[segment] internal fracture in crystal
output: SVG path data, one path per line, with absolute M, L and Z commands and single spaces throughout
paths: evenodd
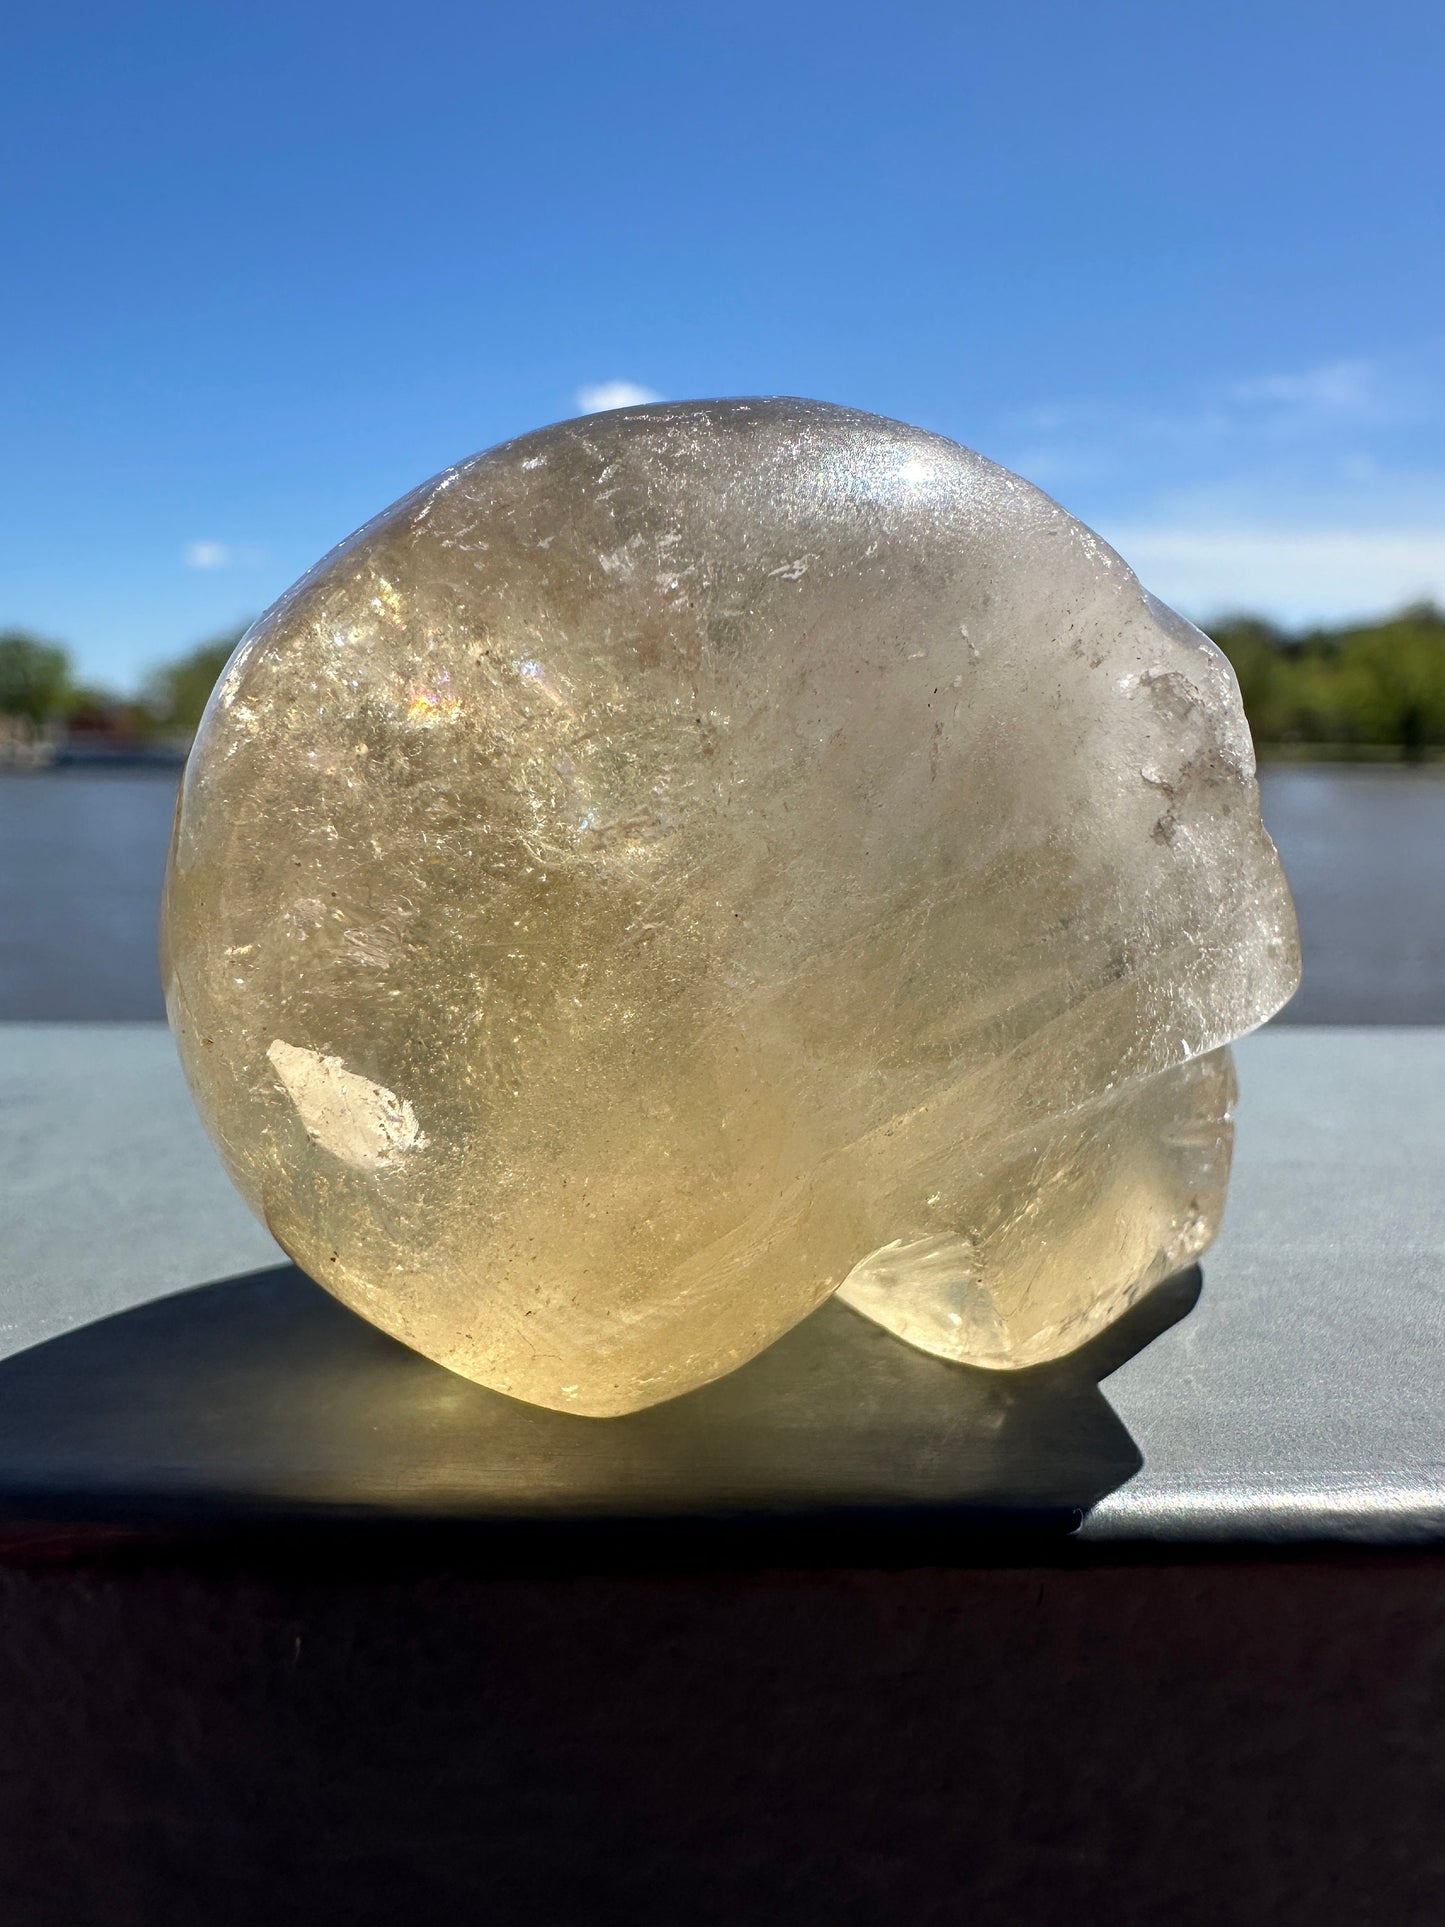
M 1224 1204 L 1234 1090 L 1227 1044 L 1282 1005 L 1299 975 L 1293 911 L 1259 813 L 1251 746 L 1229 665 L 1203 636 L 1146 594 L 1118 555 L 1034 487 L 959 446 L 907 426 L 819 403 L 767 399 L 635 407 L 546 429 L 449 469 L 365 527 L 297 584 L 244 639 L 210 703 L 185 776 L 168 879 L 163 948 L 170 1015 L 201 1112 L 236 1182 L 295 1261 L 342 1300 L 411 1346 L 487 1386 L 577 1413 L 622 1413 L 688 1390 L 751 1357 L 834 1292 L 917 1346 L 975 1365 L 1024 1366 L 1071 1350 L 1210 1242 Z

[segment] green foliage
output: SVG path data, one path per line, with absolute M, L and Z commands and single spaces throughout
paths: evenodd
M 194 731 L 215 685 L 247 625 L 242 626 L 197 646 L 183 658 L 156 671 L 146 685 L 145 704 L 160 729 L 177 733 Z
M 1398 749 L 1409 760 L 1445 746 L 1445 614 L 1427 603 L 1376 623 L 1290 636 L 1250 617 L 1237 617 L 1214 624 L 1211 634 L 1235 667 L 1252 732 L 1260 744 L 1367 745 Z
M 1339 686 L 1349 710 L 1373 742 L 1399 744 L 1407 757 L 1421 755 L 1427 747 L 1445 744 L 1445 617 L 1430 608 L 1408 611 L 1392 622 L 1348 636 L 1339 651 Z
M 1259 618 L 1239 615 L 1212 624 L 1212 636 L 1233 664 L 1253 734 L 1261 745 L 1319 746 L 1370 753 L 1372 747 L 1417 759 L 1445 747 L 1445 612 L 1424 603 L 1373 623 L 1291 634 Z M 124 718 L 127 730 L 179 735 L 192 733 L 244 627 L 209 640 L 149 677 L 141 707 L 123 705 L 107 693 L 75 685 L 66 649 L 18 630 L 0 631 L 0 712 L 32 724 L 98 715 Z
M 0 631 L 0 714 L 21 718 L 37 726 L 64 710 L 71 687 L 70 661 L 64 648 L 19 630 Z

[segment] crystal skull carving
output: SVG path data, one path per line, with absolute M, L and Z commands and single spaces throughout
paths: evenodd
M 237 1184 L 299 1266 L 362 1315 L 454 1371 L 527 1400 L 584 1414 L 619 1414 L 688 1390 L 753 1356 L 834 1292 L 902 1337 L 952 1360 L 1023 1367 L 1074 1348 L 1209 1243 L 1223 1209 L 1234 1082 L 1227 1045 L 1286 1001 L 1299 975 L 1292 904 L 1258 809 L 1252 750 L 1231 670 L 1203 635 L 1147 595 L 1117 554 L 1033 486 L 937 435 L 830 405 L 733 399 L 622 410 L 548 428 L 462 463 L 401 500 L 317 565 L 244 638 L 210 702 L 185 774 L 168 876 L 162 955 L 171 1020 L 199 1109 Z

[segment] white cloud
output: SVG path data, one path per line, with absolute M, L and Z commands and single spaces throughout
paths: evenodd
M 1435 346 L 1389 356 L 1342 357 L 1296 369 L 1200 385 L 1167 403 L 1086 397 L 1022 411 L 1004 426 L 1004 444 L 1020 452 L 1013 465 L 1044 480 L 1098 476 L 1164 460 L 1201 466 L 1290 458 L 1313 465 L 1320 459 L 1349 459 L 1366 452 L 1358 444 L 1436 434 L 1445 408 L 1445 355 Z
M 1340 359 L 1292 373 L 1272 375 L 1234 383 L 1228 392 L 1234 401 L 1247 407 L 1258 404 L 1292 409 L 1308 415 L 1327 417 L 1373 417 L 1386 407 L 1381 366 L 1371 359 Z
M 575 400 L 584 413 L 594 413 L 623 408 L 642 406 L 662 400 L 662 396 L 656 391 L 644 385 L 624 380 L 613 380 L 580 387 L 577 391 Z
M 1312 528 L 1131 526 L 1102 526 L 1102 532 L 1152 591 L 1197 618 L 1246 609 L 1292 624 L 1377 614 L 1426 597 L 1445 603 L 1445 527 L 1367 529 L 1321 526 Z
M 234 544 L 211 539 L 201 539 L 189 543 L 184 550 L 184 561 L 188 568 L 205 571 L 255 567 L 265 561 L 266 552 L 262 546 L 254 543 Z
M 1248 608 L 1290 623 L 1376 614 L 1424 596 L 1445 602 L 1445 467 L 1439 462 L 1440 424 L 1445 418 L 1445 344 L 1433 342 L 1386 354 L 1350 356 L 1195 387 L 1166 405 L 1100 397 L 1015 417 L 1013 449 L 1003 449 L 1004 459 L 1046 487 L 1112 541 L 1151 589 L 1194 616 Z

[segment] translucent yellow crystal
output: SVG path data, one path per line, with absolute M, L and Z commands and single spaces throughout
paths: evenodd
M 892 422 L 804 401 L 728 401 L 630 409 L 553 427 L 475 458 L 418 489 L 321 562 L 245 638 L 211 702 L 185 777 L 169 874 L 163 945 L 170 1015 L 197 1101 L 237 1183 L 296 1262 L 363 1315 L 454 1370 L 527 1399 L 583 1413 L 621 1413 L 688 1390 L 751 1357 L 834 1291 L 916 1344 L 979 1364 L 1024 1365 L 1069 1350 L 1209 1241 L 1223 1205 L 1233 1084 L 1226 1045 L 1285 1001 L 1299 972 L 1293 914 L 1258 808 L 1250 743 L 1229 666 L 1201 635 L 1150 598 L 1113 551 L 1034 488 L 953 443 Z

